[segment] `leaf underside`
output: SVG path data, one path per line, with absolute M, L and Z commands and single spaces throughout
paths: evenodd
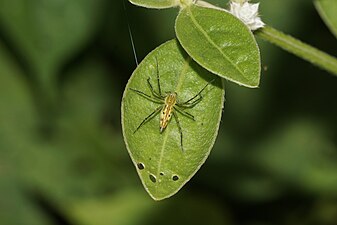
M 220 77 L 215 76 L 196 64 L 183 50 L 175 39 L 163 44 L 149 54 L 136 69 L 129 80 L 124 93 L 122 103 L 122 124 L 124 139 L 129 153 L 145 188 L 153 199 L 160 200 L 172 196 L 194 175 L 207 158 L 214 143 L 217 135 L 224 101 L 224 92 L 223 83 Z M 184 102 L 197 94 L 205 85 L 209 84 L 201 94 L 203 99 L 193 107 L 184 110 L 195 117 L 195 121 L 176 111 L 183 135 L 183 152 L 180 141 L 181 136 L 176 121 L 172 118 L 164 132 L 160 134 L 159 127 L 159 113 L 141 127 L 134 133 L 139 124 L 152 112 L 163 104 L 155 103 L 131 90 L 134 89 L 152 95 L 147 81 L 149 77 L 153 87 L 158 93 L 157 76 L 157 61 L 161 88 L 163 95 L 167 95 L 170 92 L 176 92 L 178 102 Z

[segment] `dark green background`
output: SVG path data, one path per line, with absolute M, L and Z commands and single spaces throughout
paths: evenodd
M 275 47 L 260 40 L 263 70 L 260 89 L 249 89 L 226 82 L 226 103 L 219 135 L 209 158 L 193 179 L 176 196 L 161 202 L 154 202 L 146 193 L 127 154 L 121 133 L 120 116 L 120 103 L 123 90 L 135 66 L 127 29 L 127 21 L 121 0 L 0 0 L 0 225 L 98 225 L 203 224 L 254 225 L 285 224 L 289 225 L 312 224 L 337 225 L 337 78 Z M 311 1 L 305 0 L 262 0 L 261 5 L 261 16 L 266 23 L 335 55 L 337 51 L 337 42 L 318 16 Z M 139 60 L 160 44 L 174 37 L 174 20 L 178 9 L 162 10 L 148 10 L 127 4 L 127 12 L 134 38 Z M 223 7 L 225 2 L 211 1 Z

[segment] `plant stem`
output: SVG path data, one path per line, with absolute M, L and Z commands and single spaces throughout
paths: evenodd
M 258 30 L 254 34 L 263 39 L 272 43 L 293 54 L 303 59 L 308 61 L 317 66 L 337 76 L 337 58 L 334 57 L 311 46 L 302 42 L 271 27 L 267 26 Z

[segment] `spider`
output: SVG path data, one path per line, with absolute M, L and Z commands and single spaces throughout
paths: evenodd
M 184 153 L 183 140 L 183 134 L 181 126 L 179 120 L 177 112 L 186 117 L 194 121 L 196 120 L 193 115 L 185 111 L 185 109 L 192 108 L 202 100 L 202 96 L 201 94 L 208 85 L 214 81 L 213 80 L 205 85 L 197 94 L 186 101 L 182 102 L 178 101 L 178 94 L 175 92 L 166 92 L 165 96 L 162 93 L 160 83 L 160 78 L 157 57 L 156 60 L 156 74 L 157 78 L 158 92 L 154 89 L 152 83 L 151 85 L 150 76 L 147 80 L 147 83 L 151 92 L 152 96 L 149 95 L 141 91 L 131 88 L 128 89 L 147 99 L 155 103 L 160 104 L 156 109 L 145 118 L 143 120 L 135 130 L 133 133 L 135 134 L 144 124 L 148 122 L 153 118 L 161 111 L 160 118 L 159 130 L 162 134 L 170 122 L 172 116 L 173 116 L 177 124 L 179 130 L 180 136 L 180 147 Z

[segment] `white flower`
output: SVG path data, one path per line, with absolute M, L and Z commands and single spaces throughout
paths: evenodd
M 253 4 L 251 4 L 246 0 L 242 2 L 244 3 L 231 2 L 230 5 L 230 13 L 237 17 L 238 18 L 244 23 L 253 31 L 258 29 L 264 27 L 265 24 L 262 21 L 258 14 L 259 3 Z

